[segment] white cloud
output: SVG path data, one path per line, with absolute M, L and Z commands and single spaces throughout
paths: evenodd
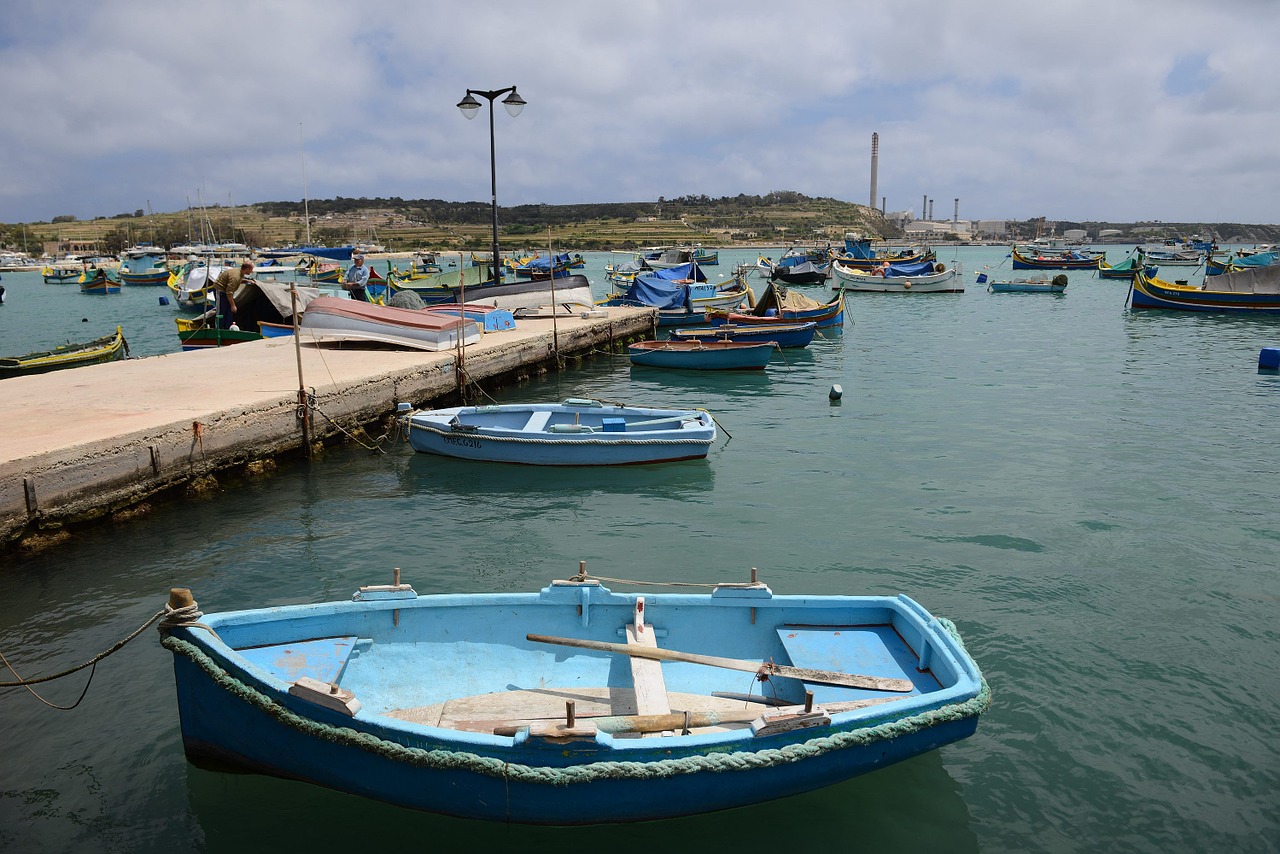
M 1280 69 L 1273 57 L 1280 26 L 1268 1 L 1084 0 L 1067 4 L 914 0 L 872 6 L 828 0 L 710 2 L 543 0 L 536 2 L 219 2 L 9 2 L 0 22 L 0 90 L 11 117 L 0 134 L 0 221 L 44 220 L 65 212 L 88 218 L 146 207 L 177 211 L 199 195 L 211 203 L 301 198 L 303 147 L 310 196 L 489 199 L 488 107 L 468 123 L 454 107 L 467 88 L 517 87 L 530 104 L 519 118 L 494 114 L 500 204 L 654 200 L 660 196 L 757 194 L 781 188 L 867 203 L 871 132 L 881 133 L 879 191 L 891 209 L 918 209 L 924 194 L 935 199 L 934 216 L 949 217 L 958 196 L 963 217 L 1275 221 L 1280 182 L 1274 151 L 1280 125 Z

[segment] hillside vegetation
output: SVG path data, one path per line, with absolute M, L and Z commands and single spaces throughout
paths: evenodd
M 812 198 L 792 191 L 776 191 L 763 196 L 659 198 L 657 202 L 636 202 L 498 207 L 500 239 L 504 248 L 539 248 L 551 243 L 559 250 L 632 249 L 645 246 L 700 243 L 711 247 L 839 241 L 848 230 L 893 240 L 903 235 L 873 208 L 829 198 Z M 53 222 L 0 225 L 0 242 L 8 249 L 37 251 L 48 241 L 98 241 L 102 251 L 113 252 L 142 240 L 168 246 L 204 239 L 241 242 L 256 247 L 303 244 L 309 235 L 301 201 L 274 201 L 234 207 L 213 206 L 199 210 L 152 214 L 139 211 L 81 221 L 69 216 L 55 217 Z M 338 245 L 359 241 L 377 242 L 392 250 L 484 250 L 491 243 L 492 215 L 489 203 L 341 197 L 307 201 L 311 242 Z M 1279 226 L 1214 223 L 1082 223 L 1059 221 L 1051 225 L 1057 234 L 1076 227 L 1094 235 L 1107 228 L 1121 232 L 1111 242 L 1148 242 L 1200 234 L 1226 242 L 1280 242 Z M 1046 228 L 1044 218 L 1009 223 L 1009 240 L 1028 240 Z

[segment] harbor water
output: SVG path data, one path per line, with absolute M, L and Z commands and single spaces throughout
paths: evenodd
M 194 767 L 183 757 L 171 661 L 151 630 L 99 664 L 78 707 L 59 712 L 21 688 L 0 689 L 0 849 L 26 852 L 430 848 L 488 851 L 654 850 L 1007 851 L 1275 851 L 1280 849 L 1280 531 L 1277 527 L 1279 375 L 1257 371 L 1259 348 L 1280 346 L 1280 319 L 1129 311 L 1125 284 L 1071 271 L 1065 294 L 989 294 L 975 272 L 1010 274 L 1005 247 L 940 249 L 939 261 L 963 265 L 964 294 L 849 295 L 845 331 L 775 355 L 767 371 L 718 376 L 640 368 L 607 353 L 518 387 L 484 389 L 497 403 L 591 397 L 651 406 L 707 407 L 719 420 L 722 437 L 705 461 L 597 470 L 512 467 L 433 458 L 393 443 L 378 454 L 351 443 L 253 480 L 224 479 L 217 495 L 160 504 L 131 521 L 96 526 L 45 552 L 5 554 L 0 578 L 0 652 L 23 677 L 57 672 L 112 646 L 163 608 L 170 587 L 189 586 L 205 612 L 347 598 L 361 584 L 390 582 L 395 567 L 421 593 L 536 590 L 587 563 L 590 573 L 621 579 L 710 583 L 748 580 L 753 566 L 777 594 L 906 594 L 955 623 L 990 684 L 994 702 L 971 739 L 815 793 L 728 812 L 632 826 L 528 827 L 466 821 L 405 810 L 294 781 Z M 107 334 L 123 323 L 134 356 L 179 350 L 172 307 L 158 304 L 167 289 L 126 287 L 121 295 L 80 296 L 73 285 L 44 285 L 36 273 L 3 273 L 9 301 L 0 308 L 0 351 L 9 356 Z M 84 691 L 88 672 L 34 688 L 47 702 L 70 707 Z M 586 273 L 603 296 L 605 263 L 625 257 L 591 252 Z M 707 271 L 715 279 L 758 253 L 733 250 Z M 751 675 L 728 676 L 725 690 L 749 691 Z

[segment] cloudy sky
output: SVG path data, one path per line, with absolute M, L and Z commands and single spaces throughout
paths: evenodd
M 494 90 L 515 84 L 529 105 L 513 119 L 499 105 L 494 116 L 499 204 L 647 201 L 698 193 L 714 197 L 788 190 L 868 204 L 871 134 L 880 134 L 879 192 L 890 210 L 920 211 L 923 195 L 935 199 L 935 218 L 950 219 L 958 197 L 960 218 L 1280 222 L 1280 3 L 1275 0 L 683 0 L 402 0 L 165 0 L 4 0 L 0 13 L 0 222 L 44 221 L 67 213 L 82 218 L 148 209 L 173 212 L 197 204 L 303 199 L 342 196 L 490 200 L 488 106 L 470 122 L 455 107 L 468 88 Z

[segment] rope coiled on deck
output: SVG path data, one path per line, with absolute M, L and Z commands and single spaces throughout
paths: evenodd
M 981 686 L 978 694 L 968 700 L 877 725 L 832 733 L 779 748 L 743 751 L 734 746 L 693 748 L 705 752 L 649 762 L 623 761 L 599 761 L 564 767 L 531 766 L 461 750 L 414 748 L 348 727 L 334 726 L 301 716 L 229 674 L 193 643 L 166 634 L 161 643 L 172 652 L 188 657 L 224 690 L 279 721 L 310 736 L 343 746 L 359 748 L 392 761 L 435 770 L 466 771 L 522 783 L 563 786 L 613 779 L 655 779 L 695 773 L 745 771 L 806 760 L 831 752 L 907 735 L 935 726 L 979 715 L 990 705 L 991 693 L 986 680 L 979 675 Z M 939 621 L 963 648 L 963 644 L 953 623 L 943 618 Z

